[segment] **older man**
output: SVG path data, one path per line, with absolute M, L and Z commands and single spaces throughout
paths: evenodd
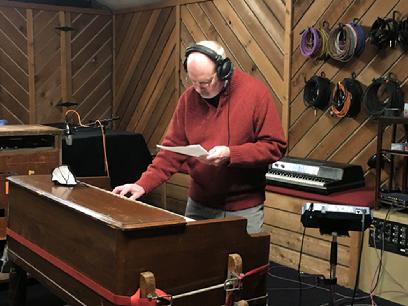
M 167 180 L 186 162 L 191 179 L 185 216 L 195 219 L 219 218 L 231 215 L 240 216 L 247 218 L 247 231 L 251 233 L 260 231 L 263 223 L 263 203 L 265 199 L 265 174 L 268 164 L 279 160 L 285 152 L 286 142 L 274 103 L 268 90 L 262 82 L 238 69 L 234 69 L 231 62 L 225 55 L 224 49 L 215 41 L 203 41 L 186 48 L 184 67 L 192 84 L 181 96 L 163 141 L 164 146 L 181 146 L 193 144 L 199 144 L 209 151 L 209 154 L 198 158 L 162 150 L 137 182 L 116 187 L 112 192 L 122 195 L 131 194 L 130 198 L 135 199 L 150 191 Z

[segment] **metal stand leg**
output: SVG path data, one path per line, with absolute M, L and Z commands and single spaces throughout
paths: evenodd
M 25 271 L 17 265 L 13 263 L 10 270 L 9 293 L 9 300 L 10 306 L 24 306 L 26 299 L 26 293 L 27 275 Z
M 337 281 L 336 275 L 337 257 L 337 248 L 338 250 L 337 243 L 337 233 L 333 231 L 332 235 L 332 239 L 330 253 L 330 277 L 329 281 L 330 287 L 330 295 L 329 306 L 334 306 L 335 304 L 335 292 Z

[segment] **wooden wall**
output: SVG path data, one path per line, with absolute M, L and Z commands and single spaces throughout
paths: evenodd
M 364 108 L 356 118 L 337 118 L 330 115 L 327 109 L 315 111 L 306 107 L 303 101 L 304 80 L 322 72 L 334 83 L 350 76 L 353 71 L 365 87 L 375 78 L 392 71 L 406 88 L 408 73 L 405 68 L 406 55 L 400 48 L 390 49 L 380 52 L 367 41 L 367 46 L 362 55 L 347 63 L 340 64 L 332 60 L 320 61 L 304 58 L 299 51 L 300 32 L 308 26 L 320 25 L 325 21 L 334 27 L 340 22 L 347 23 L 357 18 L 367 33 L 377 17 L 391 16 L 395 9 L 404 17 L 408 12 L 408 3 L 403 0 L 300 0 L 296 1 L 264 0 L 255 1 L 245 0 L 183 0 L 179 1 L 163 1 L 170 6 L 150 8 L 117 14 L 116 41 L 116 52 L 117 72 L 116 87 L 118 91 L 116 106 L 122 116 L 121 127 L 143 133 L 153 153 L 162 136 L 178 96 L 189 84 L 181 65 L 184 58 L 183 51 L 191 42 L 206 39 L 212 39 L 221 42 L 235 65 L 261 79 L 268 85 L 280 111 L 284 128 L 288 134 L 289 146 L 288 155 L 309 158 L 361 164 L 365 171 L 367 185 L 374 186 L 374 172 L 368 168 L 366 161 L 375 152 L 377 127 Z M 271 260 L 297 269 L 303 228 L 300 222 L 300 209 L 306 200 L 268 193 L 265 205 L 265 229 L 271 233 Z M 329 267 L 330 236 L 322 236 L 318 231 L 307 229 L 305 239 L 302 271 L 327 275 Z M 339 283 L 351 287 L 354 283 L 357 265 L 359 236 L 353 234 L 351 238 L 340 238 L 338 271 Z M 178 174 L 153 195 L 160 206 L 182 213 L 187 193 L 188 177 Z M 168 45 L 175 52 L 171 52 L 162 47 L 152 48 L 131 24 L 142 25 L 151 32 L 164 33 L 167 29 Z M 170 69 L 162 82 L 154 78 L 155 73 L 145 73 L 146 67 L 142 58 L 149 59 L 158 58 L 156 68 L 160 76 Z M 170 16 L 165 25 L 156 21 L 157 16 L 171 10 Z M 390 131 L 386 130 L 385 142 L 390 143 Z M 149 89 L 144 91 L 138 93 L 139 87 Z
M 358 80 L 366 87 L 371 83 L 372 79 L 391 72 L 402 82 L 404 91 L 408 93 L 406 83 L 408 73 L 405 67 L 407 60 L 406 54 L 400 48 L 388 49 L 380 52 L 367 40 L 365 49 L 362 55 L 342 64 L 333 60 L 319 61 L 305 58 L 300 54 L 299 45 L 301 31 L 309 26 L 320 26 L 326 20 L 332 28 L 340 22 L 347 23 L 357 18 L 367 34 L 377 17 L 392 17 L 392 12 L 396 10 L 400 13 L 396 16 L 406 16 L 408 12 L 408 1 L 398 0 L 385 1 L 377 0 L 335 0 L 331 1 L 319 0 L 295 1 L 292 29 L 293 33 L 292 68 L 291 73 L 291 97 L 289 107 L 290 118 L 289 125 L 289 155 L 310 158 L 360 164 L 366 172 L 366 181 L 369 186 L 374 186 L 374 171 L 369 169 L 366 162 L 375 151 L 376 141 L 377 125 L 375 121 L 369 118 L 367 110 L 363 107 L 359 115 L 355 118 L 342 118 L 332 117 L 327 109 L 322 111 L 306 107 L 303 101 L 304 78 L 308 79 L 313 75 L 323 72 L 334 84 L 346 77 L 350 77 L 352 72 L 356 73 Z M 389 145 L 390 139 L 390 134 L 388 130 L 385 138 Z
M 284 113 L 287 95 L 284 84 L 284 49 L 285 45 L 284 36 L 285 5 L 282 1 L 270 0 L 253 1 L 249 0 L 219 0 L 209 1 L 198 0 L 194 1 L 179 1 L 180 5 L 120 13 L 116 14 L 116 96 L 115 107 L 117 115 L 121 117 L 120 128 L 143 133 L 150 149 L 154 152 L 156 144 L 160 142 L 170 119 L 179 95 L 189 84 L 182 65 L 185 48 L 193 42 L 203 40 L 217 40 L 223 45 L 228 55 L 236 66 L 263 80 L 270 89 L 275 98 L 278 109 Z
M 115 113 L 120 117 L 119 128 L 142 133 L 152 150 L 160 140 L 166 128 L 175 106 L 178 96 L 175 79 L 176 71 L 176 47 L 177 43 L 176 22 L 176 7 L 167 7 L 162 9 L 157 9 L 125 14 L 116 15 L 115 46 L 116 63 L 115 67 L 116 83 Z
M 376 123 L 369 118 L 365 109 L 355 118 L 338 118 L 330 116 L 328 110 L 314 110 L 305 107 L 303 100 L 304 80 L 322 72 L 334 83 L 355 73 L 365 87 L 375 78 L 392 71 L 402 83 L 405 93 L 408 75 L 406 54 L 399 47 L 379 52 L 367 40 L 367 46 L 362 55 L 347 63 L 340 64 L 332 60 L 318 61 L 304 58 L 299 51 L 300 32 L 308 26 L 321 25 L 325 20 L 331 27 L 358 18 L 367 33 L 377 17 L 391 16 L 396 9 L 404 17 L 408 12 L 408 2 L 403 0 L 301 0 L 293 1 L 269 0 L 166 0 L 156 5 L 115 12 L 113 16 L 109 12 L 36 5 L 29 6 L 0 0 L 0 117 L 15 123 L 53 122 L 62 120 L 64 110 L 55 106 L 62 100 L 71 100 L 80 104 L 77 109 L 85 121 L 116 115 L 120 116 L 117 127 L 143 134 L 152 153 L 163 136 L 180 94 L 190 84 L 182 67 L 184 49 L 192 42 L 205 39 L 217 40 L 221 43 L 236 66 L 262 80 L 270 89 L 281 115 L 283 126 L 288 135 L 289 145 L 288 155 L 361 164 L 365 171 L 368 185 L 374 185 L 374 172 L 365 164 L 376 148 Z M 265 212 L 266 227 L 271 233 L 271 259 L 295 267 L 301 231 L 299 216 L 300 202 L 268 194 Z M 305 236 L 310 245 L 306 246 L 306 271 L 313 272 L 315 267 L 327 267 L 328 240 L 313 232 Z M 168 202 L 171 209 L 182 213 L 188 180 L 182 175 L 178 175 L 167 185 L 162 188 L 155 200 Z M 351 285 L 355 264 L 355 240 L 342 240 L 341 283 Z M 55 26 L 73 26 L 74 32 L 59 32 Z M 386 130 L 385 145 L 390 142 L 390 132 Z M 314 250 L 311 245 L 320 246 Z
M 93 120 L 112 116 L 112 66 L 113 62 L 112 17 L 109 12 L 92 10 L 29 4 L 14 3 L 10 1 L 0 1 L 0 37 L 2 42 L 0 48 L 0 117 L 6 119 L 12 124 L 45 123 L 60 122 L 64 120 L 64 114 L 67 108 L 56 105 L 64 101 L 71 101 L 80 104 L 74 108 L 80 113 L 83 120 Z M 62 26 L 72 26 L 73 31 L 66 32 L 55 29 Z

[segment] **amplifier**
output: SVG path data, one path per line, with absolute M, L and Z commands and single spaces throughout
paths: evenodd
M 329 234 L 336 231 L 339 235 L 345 235 L 349 231 L 361 231 L 366 229 L 372 223 L 372 213 L 370 207 L 361 206 L 341 205 L 326 203 L 305 203 L 302 209 L 301 221 L 304 227 L 319 228 L 321 233 L 325 233 Z
M 381 192 L 379 196 L 381 204 L 404 208 L 408 208 L 408 194 L 404 193 L 394 192 Z

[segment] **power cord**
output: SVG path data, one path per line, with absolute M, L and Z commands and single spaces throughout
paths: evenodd
M 106 143 L 106 135 L 104 126 L 101 120 L 96 120 L 95 123 L 99 126 L 101 130 L 102 140 L 103 149 L 104 163 L 104 169 L 107 176 L 110 177 L 109 164 L 108 166 Z M 80 114 L 76 111 L 71 109 L 65 112 L 65 121 L 67 121 L 67 118 L 70 113 L 74 113 L 77 117 L 79 126 L 82 127 L 86 128 L 90 128 L 91 126 L 92 125 L 83 124 L 81 120 Z

